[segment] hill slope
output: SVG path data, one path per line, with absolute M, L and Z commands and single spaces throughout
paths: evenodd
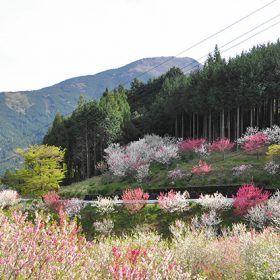
M 193 59 L 187 57 L 183 58 L 174 58 L 154 69 L 147 74 L 146 71 L 162 63 L 172 57 L 156 57 L 154 58 L 147 58 L 136 61 L 122 67 L 105 71 L 92 75 L 77 77 L 66 80 L 52 86 L 32 91 L 10 92 L 4 92 L 0 93 L 0 172 L 15 164 L 16 159 L 10 158 L 15 147 L 25 147 L 31 144 L 40 142 L 53 120 L 55 115 L 58 111 L 64 115 L 72 112 L 76 106 L 78 98 L 82 94 L 88 99 L 99 99 L 106 88 L 111 89 L 121 84 L 129 81 L 135 77 L 144 74 L 138 79 L 145 81 L 151 78 L 156 77 L 166 72 L 173 66 L 182 67 L 188 65 L 184 70 L 186 73 L 195 66 L 200 67 L 199 63 Z

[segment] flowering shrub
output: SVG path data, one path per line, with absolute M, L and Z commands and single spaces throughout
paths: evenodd
M 114 228 L 114 224 L 112 220 L 110 219 L 104 219 L 101 221 L 97 221 L 93 223 L 93 225 L 96 231 L 101 234 L 106 235 L 110 234 L 110 233 L 113 229 Z
M 164 194 L 165 193 L 159 193 L 161 194 L 157 197 L 158 203 L 158 204 L 161 208 L 167 212 L 182 212 L 188 210 L 189 210 L 189 202 L 186 200 L 189 198 L 189 194 L 186 190 L 185 192 L 181 194 L 181 192 L 176 192 L 172 190 L 171 189 L 168 193 Z
M 199 157 L 204 158 L 208 158 L 210 154 L 209 145 L 208 143 L 204 143 L 199 147 L 194 149 L 194 151 Z
M 79 215 L 81 211 L 84 207 L 85 205 L 83 201 L 77 198 L 72 198 L 68 200 L 65 200 L 64 203 L 64 210 L 66 214 L 70 217 L 72 217 L 79 216 Z
M 168 172 L 168 179 L 169 179 L 173 181 L 179 180 L 183 179 L 186 175 L 182 170 L 177 168 L 177 169 L 172 170 Z
M 223 159 L 225 159 L 225 153 L 226 151 L 230 151 L 234 146 L 234 143 L 229 140 L 231 139 L 224 138 L 223 139 L 219 139 L 215 141 L 211 144 L 210 149 L 211 151 L 222 152 L 223 154 Z
M 276 164 L 274 161 L 270 161 L 266 163 L 264 169 L 266 172 L 272 175 L 275 175 L 279 173 L 280 169 L 280 164 Z
M 267 136 L 267 137 L 269 144 L 280 144 L 280 127 L 276 125 L 274 125 L 270 128 L 267 128 L 261 131 Z
M 72 198 L 68 200 L 64 199 L 61 199 L 59 195 L 54 192 L 50 192 L 43 196 L 43 199 L 46 205 L 52 209 L 50 210 L 52 210 L 60 215 L 60 219 L 62 216 L 67 215 L 70 217 L 80 216 L 79 215 L 81 211 L 84 207 L 85 206 L 83 201 L 77 198 Z
M 12 190 L 3 190 L 1 191 L 0 192 L 0 209 L 3 208 L 17 204 L 19 201 L 19 196 L 17 192 Z
M 245 173 L 249 170 L 253 168 L 254 167 L 250 164 L 241 164 L 243 165 L 236 166 L 232 168 L 233 174 L 233 176 L 239 176 Z
M 43 196 L 43 201 L 50 207 L 55 211 L 58 212 L 64 209 L 64 200 L 61 200 L 60 196 L 57 193 L 53 192 L 49 192 Z
M 200 138 L 202 139 L 187 139 L 181 142 L 180 145 L 180 150 L 183 152 L 194 151 L 195 149 L 199 149 L 205 142 L 206 144 L 206 139 Z
M 178 146 L 176 145 L 172 145 L 164 146 L 164 145 L 155 151 L 152 159 L 156 162 L 158 162 L 162 164 L 168 164 L 172 161 L 171 160 L 178 158 Z
M 259 204 L 263 203 L 269 199 L 270 193 L 267 191 L 263 191 L 263 190 L 252 185 L 245 185 L 238 189 L 237 194 L 234 198 L 234 202 L 233 204 L 236 216 L 237 215 L 243 215 L 247 214 L 248 210 L 253 207 Z
M 154 162 L 158 162 L 162 164 L 168 164 L 174 159 L 178 158 L 178 146 L 177 142 L 173 139 L 168 137 L 162 138 L 158 136 L 153 135 L 149 135 L 137 141 L 131 142 L 129 145 L 122 147 L 118 144 L 112 144 L 105 150 L 108 167 L 111 173 L 116 176 L 121 177 L 125 177 L 132 174 L 138 181 L 142 181 L 149 175 L 149 171 L 150 163 Z
M 148 200 L 149 196 L 149 194 L 144 192 L 141 188 L 138 188 L 134 189 L 128 189 L 124 191 L 122 195 L 122 199 L 124 203 L 124 207 L 128 209 L 131 213 L 135 213 L 142 209 L 144 206 L 145 201 Z
M 263 229 L 267 226 L 274 226 L 280 230 L 280 193 L 278 190 L 266 203 L 260 204 L 259 204 L 249 209 L 247 214 L 245 217 L 249 222 L 252 227 L 259 229 Z
M 200 217 L 196 216 L 193 219 L 192 217 L 191 223 L 196 229 L 207 228 L 211 228 L 215 229 L 222 221 L 220 217 L 215 210 L 211 210 L 210 212 L 203 213 Z
M 118 199 L 118 198 L 116 195 L 113 199 L 109 197 L 104 197 L 98 196 L 96 201 L 95 201 L 94 205 L 97 209 L 97 212 L 101 213 L 102 215 L 109 214 L 115 211 L 115 204 Z
M 144 164 L 140 165 L 140 166 L 136 168 L 136 178 L 137 182 L 143 182 L 145 178 L 147 178 L 149 176 L 149 172 L 150 164 Z
M 7 218 L 0 210 L 0 274 L 3 280 L 10 279 L 98 279 L 132 279 L 139 280 L 149 279 L 153 280 L 162 279 L 194 280 L 217 279 L 279 279 L 280 271 L 279 266 L 280 258 L 279 251 L 280 243 L 279 232 L 269 228 L 259 232 L 253 230 L 247 231 L 245 225 L 234 225 L 232 230 L 228 230 L 218 237 L 211 235 L 205 226 L 198 231 L 191 228 L 183 222 L 176 222 L 170 229 L 174 237 L 167 241 L 154 232 L 135 232 L 131 235 L 122 237 L 104 236 L 92 242 L 87 242 L 78 232 L 76 222 L 66 220 L 64 225 L 60 226 L 54 222 L 47 222 L 48 218 L 37 214 L 33 223 L 27 219 L 22 213 L 14 212 Z M 218 221 L 212 214 L 202 223 L 206 225 L 219 225 Z
M 9 219 L 0 212 L 0 230 L 1 234 L 0 241 L 0 275 L 5 279 L 56 279 L 58 275 L 62 275 L 66 278 L 80 278 L 80 273 L 77 268 L 82 262 L 87 244 L 86 240 L 82 237 L 77 235 L 78 228 L 75 222 L 68 222 L 62 227 L 53 222 L 53 224 L 43 220 L 43 217 L 37 214 L 34 223 L 28 221 L 26 215 L 15 211 Z
M 198 200 L 198 202 L 203 208 L 216 211 L 219 211 L 227 209 L 232 205 L 231 201 L 226 197 L 225 197 L 220 193 L 217 192 L 212 195 L 207 195 L 209 194 L 203 195 L 201 194 Z
M 199 164 L 197 166 L 193 166 L 192 171 L 193 174 L 200 175 L 204 175 L 210 172 L 212 169 L 211 165 L 209 165 L 205 162 L 203 161 L 199 161 Z

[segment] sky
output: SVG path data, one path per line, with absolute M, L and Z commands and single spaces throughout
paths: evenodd
M 273 0 L 214 0 L 210 1 L 202 0 L 34 0 L 0 0 L 0 91 L 16 91 L 37 89 L 57 83 L 68 78 L 84 75 L 93 74 L 112 68 L 117 68 L 136 60 L 147 57 L 166 56 L 174 56 L 196 43 Z M 197 59 L 213 50 L 215 45 L 221 46 L 242 34 L 280 13 L 280 0 L 276 0 L 273 4 L 231 28 L 198 46 L 179 55 Z M 222 54 L 225 58 L 232 57 L 244 50 L 249 50 L 253 45 L 276 41 L 280 33 L 280 23 L 272 28 L 260 34 Z M 280 20 L 279 17 L 226 47 L 237 43 Z

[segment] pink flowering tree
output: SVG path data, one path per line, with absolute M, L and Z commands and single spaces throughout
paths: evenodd
M 256 151 L 258 159 L 259 159 L 259 150 L 263 147 L 264 147 L 268 140 L 267 135 L 261 132 L 258 132 L 258 133 L 248 136 L 243 144 L 243 149 L 247 152 L 249 152 Z
M 242 216 L 247 214 L 249 209 L 257 205 L 265 202 L 269 199 L 270 193 L 259 188 L 251 184 L 252 185 L 244 185 L 240 188 L 238 190 L 236 196 L 232 197 L 234 198 L 233 208 L 234 206 L 234 213 L 239 216 Z
M 192 170 L 192 174 L 199 175 L 204 175 L 209 173 L 212 169 L 211 165 L 209 165 L 205 162 L 200 160 L 198 165 L 194 166 L 193 166 Z
M 139 186 L 138 188 L 132 189 L 128 189 L 124 191 L 123 192 L 122 197 L 121 197 L 124 203 L 125 208 L 128 209 L 129 212 L 134 213 L 135 213 L 141 210 L 144 206 L 146 200 L 148 200 L 149 196 L 149 194 L 145 192 Z
M 230 151 L 234 146 L 234 143 L 229 140 L 231 139 L 224 138 L 222 139 L 218 139 L 211 144 L 210 149 L 212 151 L 221 152 L 223 155 L 223 161 L 225 158 L 225 153 L 226 151 Z
M 199 149 L 205 142 L 206 144 L 206 139 L 202 138 L 200 139 L 187 139 L 181 142 L 179 146 L 180 146 L 180 149 L 182 152 L 195 151 L 195 149 Z

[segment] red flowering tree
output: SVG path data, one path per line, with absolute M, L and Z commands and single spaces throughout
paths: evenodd
M 234 146 L 234 143 L 229 140 L 231 139 L 224 138 L 222 139 L 218 139 L 211 144 L 210 149 L 211 151 L 215 151 L 222 152 L 223 154 L 223 161 L 225 158 L 225 153 L 226 151 L 230 151 Z
M 121 197 L 124 203 L 125 208 L 127 208 L 129 212 L 134 213 L 135 213 L 142 209 L 144 206 L 145 201 L 148 200 L 149 196 L 149 194 L 144 192 L 139 186 L 139 188 L 133 189 L 128 189 L 123 192 L 122 197 Z
M 239 216 L 243 216 L 243 215 L 247 214 L 248 210 L 256 205 L 264 202 L 268 200 L 270 194 L 268 191 L 264 191 L 263 189 L 256 187 L 253 185 L 243 185 L 242 187 L 238 189 L 237 194 L 234 198 L 234 202 L 233 205 L 234 209 L 234 213 Z
M 200 139 L 187 139 L 181 142 L 180 145 L 180 150 L 183 152 L 194 151 L 196 149 L 200 148 L 206 141 L 206 139 L 202 138 Z
M 266 143 L 268 139 L 266 135 L 264 133 L 260 132 L 257 133 L 252 135 L 251 135 L 247 138 L 243 145 L 243 149 L 247 152 L 256 151 L 258 159 L 259 159 L 259 152 L 260 148 L 262 148 Z

